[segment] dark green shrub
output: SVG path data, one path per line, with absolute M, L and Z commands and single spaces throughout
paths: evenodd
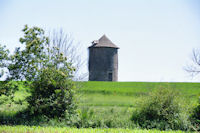
M 15 92 L 19 89 L 19 85 L 17 81 L 3 81 L 2 83 L 1 81 L 0 88 L 0 96 L 4 95 L 5 96 L 6 96 L 5 100 L 7 101 L 1 101 L 0 104 L 2 104 L 9 100 L 12 102 L 14 101 L 14 96 Z
M 193 118 L 195 118 L 200 125 L 200 96 L 199 98 L 199 102 L 197 106 L 194 110 L 193 114 Z
M 75 110 L 74 93 L 75 86 L 71 79 L 63 72 L 59 70 L 52 68 L 46 68 L 45 70 L 44 68 L 38 77 L 37 80 L 34 81 L 31 86 L 31 90 L 32 96 L 28 97 L 29 109 L 34 116 L 40 115 L 44 115 L 50 117 L 50 118 L 57 117 L 63 117 L 67 114 L 73 114 Z
M 132 119 L 135 123 L 139 125 L 140 127 L 149 129 L 156 128 L 160 129 L 161 130 L 176 129 L 180 129 L 185 130 L 188 128 L 189 124 L 187 116 L 187 114 L 183 112 L 183 108 L 181 106 L 182 103 L 179 100 L 179 93 L 176 91 L 172 89 L 166 88 L 160 88 L 155 91 L 151 92 L 146 98 L 143 98 L 137 109 L 133 112 Z
M 191 114 L 190 118 L 193 125 L 193 129 L 196 130 L 200 131 L 200 98 L 199 96 L 199 101 L 197 106 L 194 108 Z

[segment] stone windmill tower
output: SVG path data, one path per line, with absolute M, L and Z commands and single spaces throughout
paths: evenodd
M 107 35 L 103 35 L 99 40 L 96 40 L 92 42 L 92 46 L 89 47 L 89 80 L 92 81 L 118 81 L 118 50 L 119 48 L 109 40 L 106 36 Z

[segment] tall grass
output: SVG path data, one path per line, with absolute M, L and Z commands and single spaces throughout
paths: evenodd
M 135 130 L 127 129 L 122 129 L 118 128 L 114 129 L 109 129 L 105 128 L 101 129 L 95 128 L 96 129 L 88 128 L 83 128 L 79 129 L 75 128 L 68 128 L 50 127 L 46 127 L 24 126 L 14 126 L 16 127 L 8 126 L 0 126 L 0 132 L 3 133 L 185 133 L 182 131 L 165 131 L 153 130 L 149 130 L 133 129 Z M 188 131 L 187 133 L 189 133 Z

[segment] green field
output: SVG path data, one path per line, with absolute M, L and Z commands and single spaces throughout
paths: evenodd
M 122 128 L 126 127 L 127 128 L 135 128 L 130 118 L 134 109 L 138 106 L 138 103 L 146 97 L 148 93 L 157 89 L 168 88 L 174 89 L 176 91 L 180 92 L 181 97 L 183 101 L 182 102 L 184 107 L 191 108 L 198 102 L 198 98 L 200 95 L 200 83 L 177 83 L 155 82 L 78 82 L 79 89 L 78 91 L 80 98 L 79 108 L 82 110 L 86 110 L 89 115 L 92 112 L 94 112 L 92 116 L 88 115 L 89 118 L 92 121 L 99 121 L 103 119 L 104 125 L 111 125 L 111 127 L 118 128 L 116 127 Z
M 137 127 L 130 119 L 134 109 L 137 108 L 138 104 L 144 97 L 148 96 L 148 93 L 157 89 L 161 89 L 165 87 L 173 89 L 176 91 L 180 92 L 183 102 L 182 102 L 184 106 L 191 108 L 196 104 L 200 95 L 200 83 L 181 83 L 151 82 L 76 82 L 77 85 L 78 111 L 81 112 L 81 118 L 83 122 L 82 127 L 88 128 L 89 127 L 93 127 L 98 129 L 76 129 L 65 128 L 59 129 L 59 132 L 65 130 L 68 132 L 130 132 L 153 132 L 155 131 L 133 130 L 129 130 Z M 0 106 L 0 113 L 6 116 L 6 115 L 10 116 L 20 110 L 25 109 L 27 105 L 26 101 L 21 104 L 14 104 L 16 103 L 9 104 L 5 104 Z M 25 98 L 29 93 L 29 89 L 24 87 L 22 83 L 19 82 L 20 86 L 20 90 L 15 94 L 15 100 L 18 101 Z M 34 126 L 57 126 L 64 127 L 66 124 L 55 122 L 49 122 L 48 124 L 44 123 L 39 124 Z M 5 127 L 1 127 L 0 132 L 4 129 L 8 132 L 13 132 L 18 128 L 12 127 L 7 128 Z M 41 130 L 47 133 L 50 129 L 54 131 L 58 129 L 49 127 L 48 129 L 44 128 L 37 129 L 40 131 Z M 24 132 L 24 130 L 29 129 L 34 132 L 33 127 L 20 127 L 19 131 Z M 97 128 L 125 128 L 125 129 L 99 129 Z M 0 102 L 2 98 L 4 97 L 0 97 Z M 124 130 L 128 128 L 130 129 Z
M 175 89 L 180 92 L 183 97 L 187 99 L 192 102 L 196 102 L 198 97 L 200 94 L 200 84 L 198 83 L 179 83 L 153 82 L 81 82 L 80 84 L 79 82 L 80 89 L 77 91 L 80 93 L 81 97 L 81 101 L 80 105 L 97 106 L 116 106 L 131 107 L 136 106 L 136 103 L 138 99 L 142 96 L 147 96 L 149 92 L 153 91 L 157 88 L 167 87 L 170 88 Z
M 33 127 L 23 126 L 17 126 L 13 127 L 9 126 L 0 126 L 0 132 L 3 133 L 185 133 L 182 131 L 168 131 L 150 130 L 145 130 L 133 129 L 135 130 L 127 129 L 100 129 L 96 128 L 96 129 L 89 128 L 85 129 L 69 128 L 49 127 L 37 127 L 31 126 Z

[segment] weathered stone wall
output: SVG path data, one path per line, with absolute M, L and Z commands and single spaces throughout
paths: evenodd
M 92 81 L 118 81 L 118 53 L 117 48 L 101 47 L 90 47 L 89 50 L 89 80 Z

